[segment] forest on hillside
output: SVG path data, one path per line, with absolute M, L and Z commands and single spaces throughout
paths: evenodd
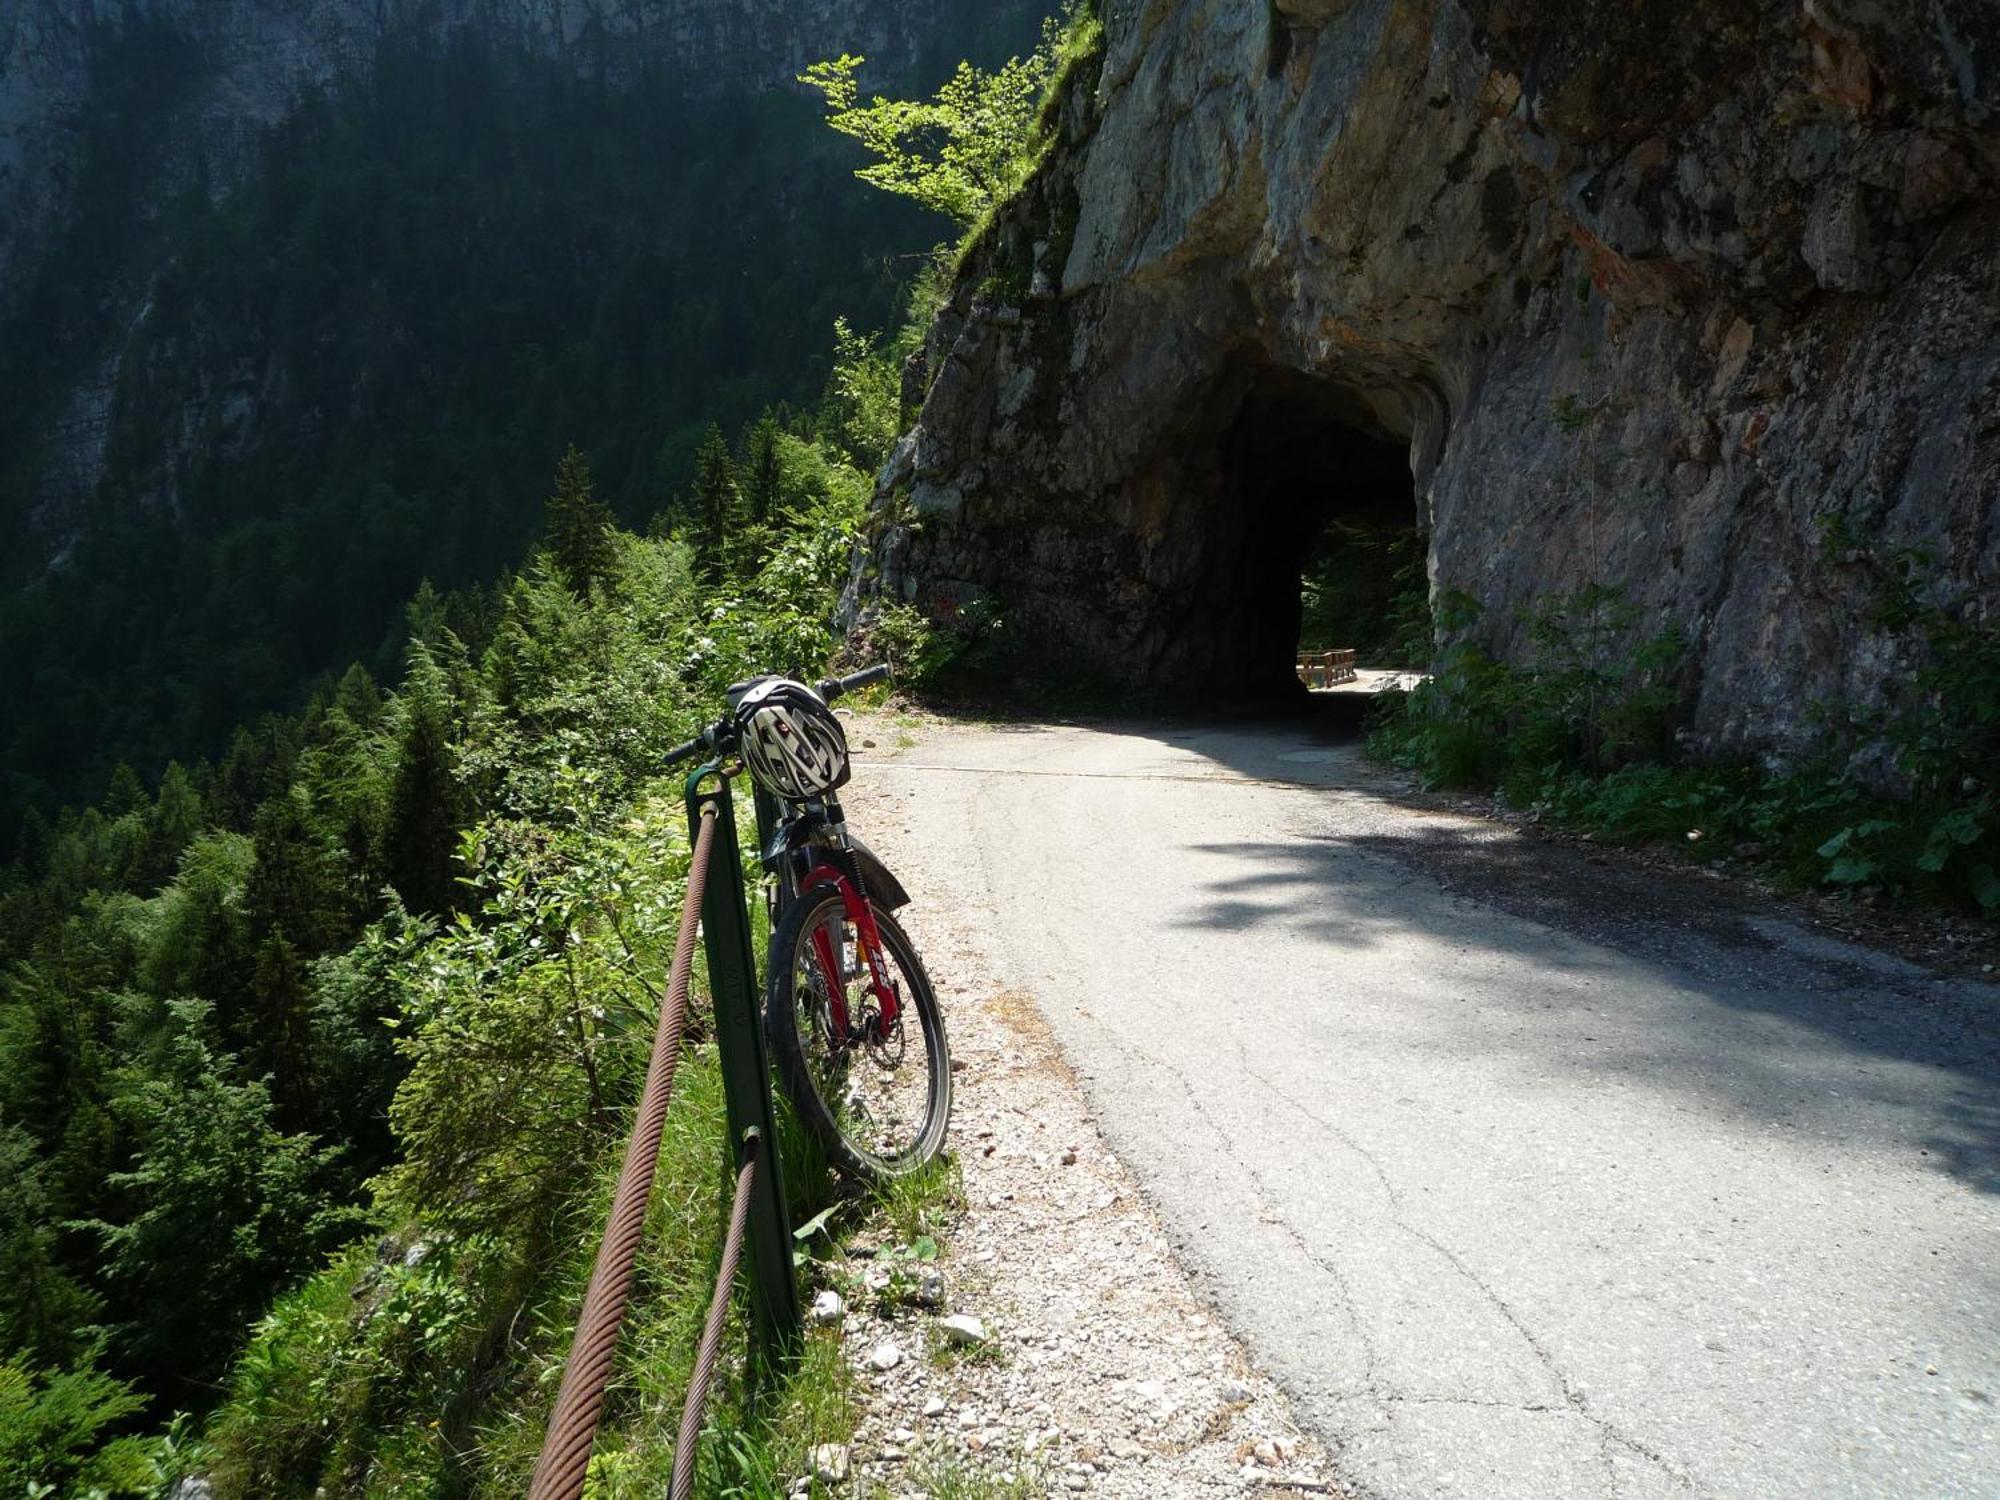
M 713 423 L 733 439 L 767 407 L 809 407 L 827 377 L 835 318 L 880 331 L 941 231 L 936 216 L 854 186 L 858 150 L 825 130 L 809 89 L 691 91 L 662 63 L 612 82 L 473 28 L 389 34 L 362 75 L 303 93 L 290 116 L 257 139 L 243 180 L 223 188 L 168 156 L 204 60 L 169 18 L 139 14 L 99 33 L 71 203 L 47 253 L 0 288 L 0 692 L 11 706 L 0 740 L 0 848 L 10 849 L 22 813 L 101 797 L 122 764 L 154 784 L 169 761 L 222 756 L 236 724 L 270 710 L 294 710 L 358 659 L 380 677 L 400 670 L 403 605 L 425 580 L 462 610 L 534 540 L 548 474 L 567 443 L 581 447 L 615 516 L 636 530 L 687 519 L 698 452 Z M 117 354 L 102 477 L 76 515 L 52 519 L 44 498 L 63 440 L 64 394 L 100 366 L 108 346 Z M 992 62 L 1033 42 L 1034 11 L 1016 4 L 941 16 L 919 50 L 928 76 L 967 54 Z
M 643 1067 L 689 855 L 683 807 L 660 762 L 740 678 L 767 670 L 811 676 L 836 656 L 835 603 L 868 530 L 876 467 L 907 420 L 902 370 L 937 304 L 946 253 L 926 254 L 881 293 L 886 333 L 864 333 L 827 304 L 823 338 L 782 349 L 771 306 L 674 304 L 637 271 L 566 354 L 488 369 L 497 334 L 419 255 L 396 265 L 419 284 L 380 294 L 403 308 L 342 350 L 338 264 L 356 245 L 325 216 L 373 173 L 361 126 L 325 100 L 288 125 L 348 165 L 211 223 L 215 259 L 186 264 L 183 310 L 242 298 L 250 324 L 282 307 L 302 318 L 295 336 L 351 376 L 376 362 L 370 339 L 401 317 L 419 320 L 450 358 L 395 367 L 353 429 L 213 463 L 190 490 L 213 527 L 183 543 L 108 521 L 97 537 L 140 589 L 173 545 L 241 562 L 228 611 L 192 616 L 292 680 L 299 707 L 241 721 L 213 759 L 168 762 L 155 781 L 120 763 L 100 797 L 22 819 L 17 857 L 0 868 L 0 1491 L 75 1500 L 152 1495 L 191 1472 L 227 1496 L 520 1494 L 541 1431 L 602 1192 Z M 657 1286 L 636 1336 L 663 1388 L 685 1384 L 685 1318 L 705 1300 L 716 1225 L 705 1209 L 720 1131 L 712 1051 L 696 1026 L 663 1166 L 681 1217 L 653 1238 L 645 1273 Z M 703 1469 L 704 1493 L 741 1493 L 849 1420 L 837 1392 L 753 1414 L 727 1375 L 720 1399 L 735 1436 Z M 1079 21 L 991 75 L 961 66 L 952 121 L 1005 119 L 985 151 L 1011 175 L 1036 142 L 1030 124 Z M 464 498 L 460 563 L 489 575 L 445 590 L 415 572 L 415 532 L 373 523 L 450 493 Z M 238 282 L 253 225 L 319 225 L 303 284 Z M 652 1403 L 610 1414 L 599 1460 L 642 1477 L 672 1456 Z M 918 676 L 973 644 L 893 610 L 878 623 L 875 648 Z M 300 599 L 258 580 L 274 549 L 352 614 L 288 636 Z M 497 296 L 513 267 L 577 256 L 577 243 L 538 241 L 519 203 L 513 249 L 458 279 Z M 92 556 L 9 606 L 83 609 L 121 584 Z M 703 384 L 693 366 L 748 348 L 781 370 L 824 370 L 813 385 Z M 342 596 L 392 555 L 412 571 L 387 625 Z M 573 265 L 519 288 L 553 340 L 585 276 Z M 482 512 L 476 486 L 534 462 L 532 521 Z M 104 651 L 124 632 L 165 652 L 197 650 L 194 637 L 103 610 Z M 305 661 L 345 630 L 394 642 L 334 675 Z M 825 1169 L 804 1158 L 787 1174 L 804 1218 L 826 1203 Z M 456 371 L 447 423 L 415 421 L 442 369 Z M 343 480 L 300 503 L 286 485 L 319 461 Z M 637 233 L 577 196 L 579 235 Z M 434 488 L 341 489 L 371 465 Z M 565 444 L 534 458 L 565 424 L 632 440 Z M 310 414 L 353 391 L 337 382 L 280 409 Z M 446 190 L 412 181 L 399 201 L 410 213 Z M 410 242 L 385 211 L 371 250 Z M 575 164 L 551 146 L 544 189 Z M 38 682 L 82 684 L 45 660 Z M 651 503 L 676 463 L 672 503 Z M 680 430 L 674 400 L 704 414 Z M 135 681 L 158 666 L 118 657 Z

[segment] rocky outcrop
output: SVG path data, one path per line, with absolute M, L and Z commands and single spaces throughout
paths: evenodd
M 1019 648 L 1123 681 L 1185 693 L 1272 691 L 1288 679 L 1301 551 L 1329 518 L 1401 507 L 1429 531 L 1432 590 L 1460 590 L 1483 607 L 1470 631 L 1502 654 L 1524 649 L 1522 609 L 1593 584 L 1619 588 L 1652 628 L 1676 623 L 1693 643 L 1684 720 L 1703 745 L 1780 748 L 1805 736 L 1815 702 L 1877 699 L 1908 667 L 1908 643 L 1881 636 L 1870 619 L 1870 568 L 1828 538 L 1853 535 L 1875 550 L 1922 549 L 1937 592 L 1990 612 L 2000 595 L 2000 15 L 1987 0 L 1803 0 L 1608 6 L 1585 0 L 1107 0 L 1105 56 L 1065 101 L 1060 145 L 974 252 L 928 343 L 919 420 L 883 476 L 882 538 L 857 574 L 855 605 L 909 598 L 940 619 L 986 597 Z

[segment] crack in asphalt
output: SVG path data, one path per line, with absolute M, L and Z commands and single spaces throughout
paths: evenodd
M 1699 1493 L 1689 1476 L 1659 1452 L 1589 1410 L 1587 1400 L 1514 1308 L 1447 1246 L 1403 1217 L 1403 1197 L 1376 1155 L 1250 1064 L 1245 1043 L 1236 1041 L 1239 1068 L 1249 1077 L 1367 1164 L 1390 1207 L 1390 1224 L 1429 1248 L 1491 1304 L 1555 1382 L 1565 1404 L 1508 1402 L 1495 1399 L 1407 1393 L 1386 1385 L 1380 1374 L 1382 1359 L 1361 1312 L 1361 1304 L 1345 1271 L 1319 1251 L 1284 1215 L 1262 1173 L 1241 1155 L 1233 1138 L 1212 1115 L 1183 1068 L 1114 1030 L 1093 1011 L 1077 1008 L 1076 1014 L 1095 1028 L 1113 1051 L 1170 1077 L 1224 1154 L 1254 1189 L 1260 1221 L 1274 1226 L 1294 1245 L 1301 1257 L 1331 1283 L 1354 1338 L 1363 1366 L 1363 1391 L 1328 1394 L 1336 1405 L 1371 1399 L 1383 1405 L 1445 1405 L 1576 1417 L 1597 1432 L 1610 1495 L 1616 1498 L 1621 1489 L 1610 1451 L 1614 1445 L 1651 1462 L 1685 1491 Z
M 1441 1397 L 1414 1398 L 1391 1392 L 1377 1392 L 1381 1399 L 1417 1403 L 1499 1407 L 1526 1412 L 1569 1411 L 1594 1426 L 1605 1444 L 1615 1444 L 1654 1463 L 1682 1488 L 1697 1493 L 1691 1478 L 1662 1454 L 1589 1410 L 1586 1397 L 1578 1391 L 1558 1360 L 1528 1326 L 1516 1309 L 1435 1235 L 1405 1219 L 1402 1196 L 1378 1158 L 1352 1136 L 1250 1065 L 1245 1044 L 1237 1042 L 1239 1067 L 1248 1076 L 1367 1164 L 1376 1178 L 1389 1205 L 1389 1223 L 1431 1249 L 1491 1303 L 1556 1383 L 1564 1399 L 1565 1407 L 1465 1398 Z M 1607 1450 L 1604 1455 L 1614 1495 L 1619 1487 Z

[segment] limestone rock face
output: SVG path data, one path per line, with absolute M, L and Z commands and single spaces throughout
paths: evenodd
M 0 317 L 64 276 L 62 243 L 93 154 L 141 157 L 123 222 L 97 236 L 138 235 L 177 198 L 197 190 L 222 199 L 252 163 L 265 129 L 287 118 L 306 89 L 337 90 L 366 71 L 386 39 L 475 37 L 574 66 L 579 75 L 619 84 L 643 73 L 649 86 L 687 97 L 798 88 L 795 76 L 815 59 L 845 51 L 863 54 L 882 83 L 934 63 L 933 50 L 986 27 L 998 32 L 1021 31 L 1022 0 L 987 6 L 983 15 L 941 18 L 932 0 L 243 0 L 0 0 Z M 102 301 L 100 323 L 56 391 L 5 392 L 15 411 L 47 402 L 54 412 L 35 435 L 35 477 L 28 517 L 40 559 L 55 565 L 66 555 L 107 466 L 107 449 L 118 420 L 121 376 L 130 377 L 132 336 L 149 314 L 151 268 L 134 267 L 118 287 L 78 293 Z M 230 432 L 245 429 L 256 405 L 203 391 L 189 393 L 185 452 L 211 414 Z M 254 387 L 262 373 L 236 370 L 230 379 Z M 149 81 L 134 83 L 135 64 L 146 65 Z
M 195 127 L 179 150 L 227 178 L 230 145 L 286 115 L 302 85 L 328 83 L 364 65 L 383 35 L 413 26 L 444 33 L 466 27 L 518 38 L 536 50 L 575 55 L 579 67 L 616 76 L 641 64 L 670 75 L 680 87 L 697 94 L 732 87 L 785 85 L 834 42 L 892 72 L 907 66 L 928 30 L 928 7 L 919 0 L 588 0 L 446 0 L 434 6 L 387 0 L 0 0 L 0 282 L 55 214 L 78 146 L 78 111 L 90 97 L 94 53 L 107 38 L 151 27 L 161 42 L 185 49 L 191 97 L 183 114 Z
M 1381 509 L 1389 454 L 1408 514 L 1429 530 L 1432 590 L 1460 590 L 1483 606 L 1472 632 L 1503 655 L 1525 649 L 1519 611 L 1593 584 L 1618 587 L 1650 624 L 1678 624 L 1692 641 L 1687 730 L 1705 746 L 1780 749 L 1803 738 L 1816 700 L 1876 701 L 1909 664 L 1869 621 L 1869 568 L 1827 538 L 1854 533 L 1876 549 L 1924 548 L 1936 589 L 1991 611 L 2000 574 L 2000 12 L 1986 0 L 1694 0 L 1688 5 L 1605 6 L 1589 0 L 1108 0 L 1103 62 L 1065 100 L 1062 143 L 982 242 L 934 328 L 916 380 L 920 417 L 883 476 L 881 539 L 857 569 L 852 608 L 908 598 L 938 618 L 989 597 L 1017 646 L 1112 678 L 1192 694 L 1274 691 L 1289 678 L 1302 550 L 1328 519 Z

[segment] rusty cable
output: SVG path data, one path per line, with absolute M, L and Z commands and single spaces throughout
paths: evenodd
M 693 956 L 717 818 L 715 803 L 702 806 L 670 977 L 642 1093 L 613 1200 L 548 1427 L 529 1490 L 530 1500 L 580 1500 L 597 1427 L 601 1418 L 618 1335 L 630 1293 L 684 1027 Z
M 757 1160 L 758 1137 L 754 1131 L 747 1134 L 714 1291 L 697 1350 L 696 1361 L 684 1403 L 673 1459 L 670 1500 L 689 1500 L 693 1491 L 698 1439 L 738 1267 Z

